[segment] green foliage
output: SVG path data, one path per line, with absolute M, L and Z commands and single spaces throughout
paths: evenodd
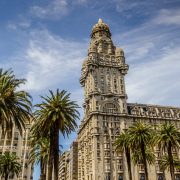
M 4 133 L 8 130 L 11 132 L 13 127 L 16 126 L 19 130 L 21 134 L 23 129 L 24 129 L 24 125 L 26 121 L 30 120 L 31 110 L 31 96 L 25 91 L 21 90 L 17 90 L 20 86 L 21 85 L 25 83 L 25 79 L 17 79 L 11 70 L 4 71 L 0 68 L 0 126 L 1 126 Z
M 58 122 L 58 127 L 61 132 L 63 135 L 67 135 L 71 133 L 71 131 L 74 131 L 77 126 L 76 121 L 76 119 L 79 119 L 79 113 L 77 110 L 78 106 L 75 102 L 70 100 L 70 94 L 68 94 L 65 90 L 61 91 L 57 90 L 55 94 L 50 90 L 50 95 L 45 97 L 41 96 L 42 100 L 43 100 L 41 104 L 37 104 L 36 107 L 39 108 L 35 111 L 34 116 L 36 120 L 36 122 L 34 125 L 33 129 L 34 133 L 38 132 L 39 133 L 40 132 L 42 137 L 46 137 L 49 133 L 50 135 L 50 130 L 53 128 L 54 124 Z
M 132 155 L 132 159 L 135 165 L 136 164 L 142 164 L 143 163 L 143 159 L 142 154 L 140 150 L 135 150 L 137 151 L 134 151 Z M 152 148 L 150 149 L 147 148 L 145 153 L 147 162 L 150 164 L 154 164 L 155 160 L 155 156 L 154 151 Z
M 162 149 L 165 153 L 167 150 L 170 142 L 172 144 L 172 148 L 179 148 L 180 144 L 180 133 L 179 129 L 178 129 L 172 124 L 168 124 L 166 123 L 162 125 L 158 131 L 159 136 L 158 134 L 157 142 L 158 142 L 161 149 L 161 151 Z
M 128 131 L 124 131 L 126 132 L 121 133 L 115 142 L 115 149 L 118 153 L 118 151 L 122 153 L 124 152 L 125 153 L 128 167 L 129 180 L 132 180 L 131 162 L 131 149 L 130 151 L 131 145 L 129 140 L 129 136 Z
M 50 145 L 48 161 L 48 172 L 53 172 L 52 167 L 52 163 L 54 167 L 54 179 L 57 180 L 58 178 L 58 174 L 59 152 L 59 133 L 61 132 L 64 136 L 66 135 L 68 136 L 71 132 L 75 130 L 77 126 L 76 120 L 79 119 L 79 113 L 77 109 L 78 108 L 79 108 L 75 101 L 71 101 L 70 98 L 70 94 L 65 91 L 66 90 L 59 91 L 59 89 L 57 89 L 57 90 L 54 94 L 53 91 L 49 91 L 50 95 L 43 97 L 42 95 L 42 103 L 36 105 L 36 109 L 34 113 L 34 116 L 36 121 L 31 130 L 33 136 L 41 138 L 45 138 L 49 139 Z M 48 179 L 51 180 L 52 178 L 52 174 L 48 174 Z M 41 148 L 40 153 L 42 150 Z
M 50 148 L 50 143 L 49 139 L 48 139 L 44 137 L 37 138 L 35 137 L 31 137 L 31 147 L 30 154 L 29 163 L 35 163 L 37 164 L 41 162 L 42 160 L 43 162 L 43 164 L 47 164 L 49 156 Z
M 128 131 L 121 133 L 118 137 L 114 144 L 116 151 L 118 151 L 123 152 L 125 148 L 130 148 L 129 135 L 127 132 Z
M 158 132 L 158 136 L 157 141 L 161 150 L 162 151 L 163 151 L 165 155 L 162 160 L 161 162 L 161 166 L 164 168 L 169 168 L 171 175 L 172 180 L 175 180 L 175 172 L 174 174 L 175 169 L 173 169 L 177 166 L 178 160 L 174 157 L 173 156 L 173 149 L 179 149 L 180 145 L 180 134 L 179 129 L 178 129 L 172 124 L 171 124 L 166 123 L 161 126 L 159 131 Z
M 155 132 L 152 126 L 151 126 L 140 121 L 138 121 L 133 124 L 133 125 L 129 127 L 128 131 L 129 135 L 129 140 L 131 144 L 131 147 L 137 150 L 138 149 L 142 146 L 147 147 L 154 147 L 154 140 Z
M 155 144 L 154 140 L 155 132 L 152 126 L 146 124 L 140 121 L 138 121 L 133 124 L 133 125 L 129 127 L 128 131 L 129 137 L 130 147 L 134 157 L 133 160 L 136 163 L 142 162 L 143 166 L 144 164 L 145 174 L 146 180 L 148 180 L 148 169 L 147 163 L 151 164 L 153 163 L 155 158 L 151 152 L 153 152 L 153 149 Z
M 21 167 L 22 169 L 20 162 L 19 164 L 18 159 L 16 155 L 12 154 L 8 153 L 10 152 L 5 152 L 5 153 L 0 155 L 0 175 L 6 179 L 7 179 L 9 175 L 16 175 L 18 176 L 21 171 Z
M 161 158 L 160 163 L 160 167 L 165 170 L 166 169 L 170 170 L 170 163 L 171 163 L 168 155 L 166 154 Z M 179 159 L 175 156 L 173 156 L 173 161 L 175 168 L 179 169 L 180 167 L 180 163 Z

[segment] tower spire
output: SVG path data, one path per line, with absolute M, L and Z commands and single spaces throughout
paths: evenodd
M 94 25 L 92 30 L 91 37 L 93 37 L 97 34 L 102 33 L 106 34 L 107 37 L 111 37 L 111 33 L 108 25 L 104 23 L 102 19 L 100 18 L 99 17 L 98 23 Z
M 104 23 L 103 22 L 101 18 L 99 18 L 98 23 L 100 24 Z

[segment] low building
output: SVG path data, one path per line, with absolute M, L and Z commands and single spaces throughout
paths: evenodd
M 65 151 L 60 157 L 59 172 L 59 180 L 77 180 L 78 178 L 78 172 L 77 174 L 78 170 L 78 144 L 77 142 L 73 142 L 71 145 L 71 146 L 69 151 Z
M 32 124 L 26 124 L 25 126 L 25 130 L 23 131 L 22 136 L 20 135 L 19 131 L 15 128 L 13 129 L 12 136 L 8 132 L 5 136 L 0 129 L 0 153 L 9 152 L 15 154 L 19 159 L 22 165 L 22 171 L 19 175 L 19 177 L 14 177 L 10 176 L 9 179 L 10 180 L 32 180 L 33 178 L 33 165 L 28 163 L 29 157 L 30 148 L 29 143 L 29 133 L 31 125 Z
M 68 174 L 68 167 L 69 155 L 69 151 L 65 151 L 60 157 L 59 160 L 60 158 L 59 163 L 59 180 L 66 180 L 68 176 L 69 172 Z

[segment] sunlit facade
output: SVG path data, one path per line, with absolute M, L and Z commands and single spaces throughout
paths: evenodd
M 14 128 L 13 130 L 12 137 L 11 137 L 10 133 L 7 133 L 5 136 L 0 129 L 0 153 L 9 152 L 15 154 L 19 157 L 19 162 L 21 163 L 22 167 L 22 171 L 17 178 L 15 175 L 14 177 L 10 175 L 9 178 L 9 180 L 32 180 L 33 178 L 33 165 L 28 163 L 29 157 L 30 148 L 29 143 L 29 133 L 31 125 L 29 122 L 25 127 L 26 127 L 21 136 L 18 130 Z
M 96 25 L 92 29 L 90 44 L 88 50 L 88 54 L 83 63 L 80 81 L 81 84 L 84 89 L 84 117 L 79 128 L 77 140 L 78 144 L 78 160 L 77 164 L 78 168 L 77 172 L 78 176 L 73 179 L 82 180 L 128 180 L 128 174 L 125 154 L 117 153 L 113 145 L 119 134 L 125 129 L 132 125 L 135 121 L 140 120 L 153 125 L 161 124 L 165 122 L 173 122 L 180 129 L 180 108 L 143 104 L 131 103 L 127 103 L 127 96 L 125 86 L 125 76 L 127 73 L 129 68 L 126 63 L 123 49 L 117 47 L 113 44 L 109 27 L 100 19 Z M 166 180 L 170 179 L 170 173 L 167 171 L 161 171 L 159 163 L 162 155 L 157 147 L 156 150 L 156 161 L 155 165 L 148 167 L 150 177 L 148 178 L 151 180 Z M 136 166 L 132 166 L 133 180 L 143 180 L 145 179 L 143 166 L 140 164 Z M 176 180 L 180 180 L 180 172 L 176 169 Z M 72 178 L 67 179 L 72 180 Z

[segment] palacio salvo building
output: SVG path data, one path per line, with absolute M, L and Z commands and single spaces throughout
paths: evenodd
M 140 120 L 152 124 L 161 124 L 167 121 L 172 121 L 179 129 L 180 125 L 180 108 L 143 104 L 131 103 L 127 103 L 127 96 L 125 86 L 125 76 L 128 72 L 128 65 L 126 64 L 124 52 L 121 48 L 116 47 L 113 43 L 111 37 L 111 33 L 109 27 L 100 19 L 96 25 L 92 28 L 91 38 L 87 56 L 84 61 L 82 67 L 82 72 L 80 82 L 84 90 L 84 117 L 79 128 L 78 135 L 76 142 L 78 151 L 70 158 L 63 161 L 67 163 L 62 172 L 71 174 L 71 178 L 65 178 L 63 179 L 78 180 L 128 180 L 128 173 L 125 155 L 116 152 L 115 150 L 114 143 L 119 134 L 132 125 L 135 121 Z M 156 161 L 154 165 L 148 167 L 150 180 L 170 180 L 170 173 L 167 171 L 163 172 L 160 166 L 161 153 L 157 146 L 155 150 L 156 154 Z M 145 180 L 143 164 L 140 164 L 132 167 L 133 179 L 136 180 Z M 176 171 L 176 179 L 180 180 L 180 172 Z M 69 150 L 72 151 L 73 147 Z M 72 160 L 74 157 L 75 161 Z

